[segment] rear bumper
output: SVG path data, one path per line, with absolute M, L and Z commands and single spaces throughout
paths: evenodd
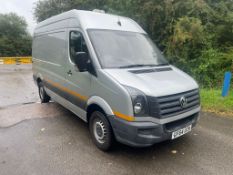
M 109 116 L 109 119 L 113 129 L 115 136 L 118 141 L 127 145 L 133 146 L 136 147 L 143 147 L 150 146 L 156 143 L 171 139 L 172 137 L 172 132 L 190 125 L 192 125 L 192 129 L 195 126 L 199 117 L 199 112 L 198 112 L 191 115 L 181 119 L 164 124 L 146 121 L 146 122 L 141 121 L 129 122 L 121 119 L 114 116 Z

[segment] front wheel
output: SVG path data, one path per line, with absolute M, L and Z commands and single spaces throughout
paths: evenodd
M 113 134 L 112 129 L 110 124 L 103 113 L 98 111 L 92 112 L 89 124 L 89 128 L 92 139 L 96 146 L 103 151 L 107 151 L 112 147 L 113 141 Z

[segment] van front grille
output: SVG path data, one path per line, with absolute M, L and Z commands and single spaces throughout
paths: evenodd
M 149 114 L 150 115 L 157 118 L 165 118 L 177 115 L 191 110 L 199 106 L 200 104 L 200 100 L 199 93 L 198 89 L 194 89 L 196 90 L 193 90 L 177 94 L 159 97 L 154 97 L 148 96 Z M 186 105 L 182 107 L 181 104 L 180 100 L 183 96 L 186 100 Z

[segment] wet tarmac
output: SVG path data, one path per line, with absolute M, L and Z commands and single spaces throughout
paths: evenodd
M 0 170 L 0 175 L 60 175 L 75 175 L 79 174 L 92 175 L 96 174 L 107 175 L 111 174 L 115 175 L 132 174 L 148 175 L 152 174 L 197 175 L 217 174 L 222 175 L 233 175 L 233 119 L 221 117 L 208 113 L 202 113 L 201 118 L 196 128 L 185 136 L 172 141 L 168 141 L 146 148 L 133 148 L 120 144 L 116 144 L 113 150 L 109 153 L 105 153 L 97 149 L 91 140 L 89 135 L 88 126 L 76 116 L 58 104 L 54 103 L 42 104 L 38 103 L 37 89 L 32 80 L 32 75 L 30 65 L 8 67 L 0 65 Z

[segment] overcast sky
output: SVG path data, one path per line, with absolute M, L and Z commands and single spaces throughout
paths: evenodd
M 33 9 L 35 5 L 33 4 L 38 0 L 0 0 L 0 13 L 6 13 L 13 12 L 20 16 L 22 16 L 26 19 L 28 26 L 28 30 L 32 35 L 35 26 L 36 24 L 35 20 L 33 18 Z

